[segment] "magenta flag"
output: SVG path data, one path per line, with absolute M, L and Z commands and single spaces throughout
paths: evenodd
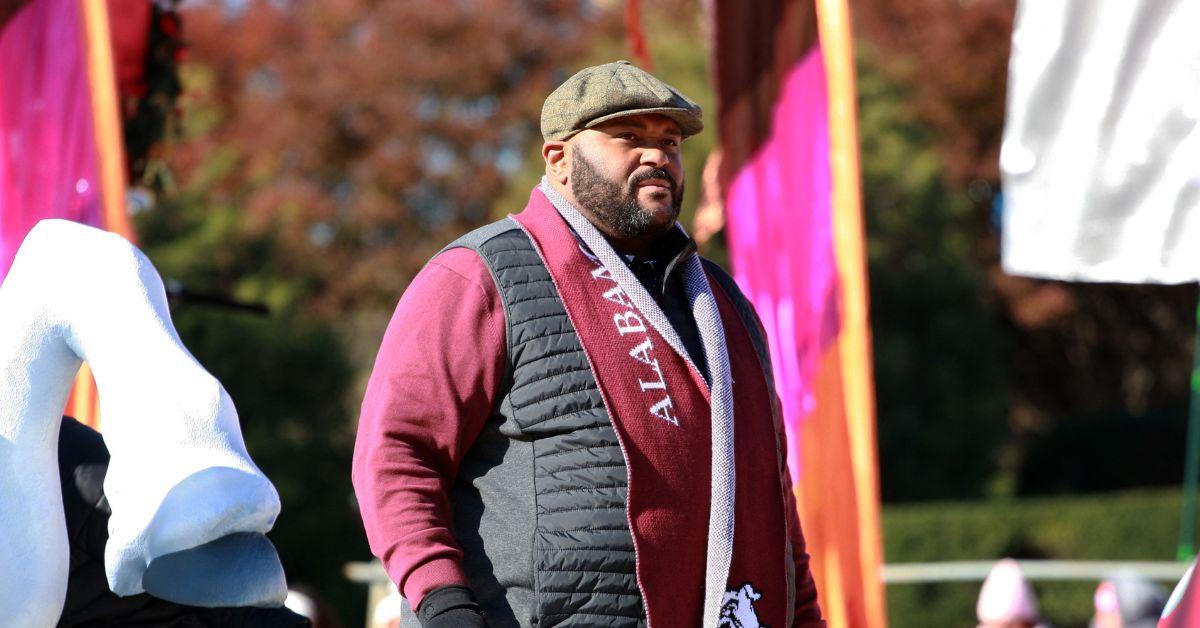
M 711 3 L 715 44 L 713 53 L 722 155 L 718 174 L 724 199 L 726 235 L 735 277 L 760 314 L 770 346 L 776 389 L 783 405 L 789 467 L 821 605 L 830 628 L 881 628 L 887 624 L 884 591 L 879 577 L 882 552 L 865 249 L 858 164 L 853 46 L 847 0 L 760 0 Z
M 786 410 L 788 441 L 797 445 L 800 437 L 797 422 L 810 414 L 815 405 L 814 382 L 821 357 L 837 337 L 839 329 L 839 285 L 833 238 L 832 188 L 826 79 L 820 46 L 813 46 L 785 77 L 772 113 L 772 132 L 732 178 L 727 195 L 727 235 L 735 278 L 756 308 L 768 333 L 778 392 Z M 789 467 L 797 485 L 802 468 L 798 446 L 789 450 Z
M 0 26 L 0 282 L 5 276 L 24 237 L 40 219 L 63 218 L 103 228 L 103 213 L 98 178 L 99 151 L 96 146 L 85 43 L 79 0 L 31 0 Z

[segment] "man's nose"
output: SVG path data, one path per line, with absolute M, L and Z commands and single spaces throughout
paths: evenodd
M 644 165 L 649 165 L 658 168 L 662 168 L 669 162 L 669 158 L 666 152 L 660 148 L 654 147 L 646 147 L 641 150 L 640 163 Z

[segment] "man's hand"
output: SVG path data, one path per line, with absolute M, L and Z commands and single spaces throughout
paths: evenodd
M 470 590 L 462 586 L 452 585 L 435 589 L 426 595 L 417 609 L 417 616 L 422 628 L 487 628 L 482 609 L 475 600 Z

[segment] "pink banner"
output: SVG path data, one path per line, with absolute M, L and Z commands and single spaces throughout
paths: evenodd
M 98 179 L 98 160 L 79 0 L 32 0 L 13 15 L 0 32 L 0 210 L 0 282 L 5 275 L 20 244 L 33 225 L 43 218 L 63 218 L 103 228 L 103 216 Z
M 769 337 L 777 389 L 784 406 L 789 447 L 789 467 L 797 484 L 801 469 L 799 423 L 815 406 L 814 383 L 820 360 L 839 333 L 839 286 L 833 239 L 832 186 L 826 76 L 820 46 L 814 46 L 786 75 L 773 111 L 770 137 L 733 177 L 727 197 L 727 234 L 735 278 L 757 309 Z

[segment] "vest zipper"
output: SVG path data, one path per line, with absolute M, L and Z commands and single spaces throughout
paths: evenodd
M 612 425 L 620 448 L 627 473 L 625 515 L 627 525 L 629 529 L 633 548 L 635 563 L 635 580 L 641 597 L 646 618 L 645 627 L 651 628 L 647 597 L 641 581 L 638 575 L 640 563 L 637 540 L 629 510 L 628 492 L 631 485 L 629 476 L 630 460 L 624 440 L 618 427 L 616 417 L 602 391 L 601 394 L 602 403 Z M 528 237 L 533 249 L 542 263 L 546 267 L 549 275 L 549 266 L 544 254 L 526 228 L 514 219 L 514 221 Z M 590 370 L 597 382 L 599 388 L 597 370 L 592 362 L 590 355 L 584 350 L 584 356 Z M 564 302 L 564 313 L 574 329 L 575 323 L 566 307 Z M 562 294 L 551 273 L 551 280 L 558 295 Z

